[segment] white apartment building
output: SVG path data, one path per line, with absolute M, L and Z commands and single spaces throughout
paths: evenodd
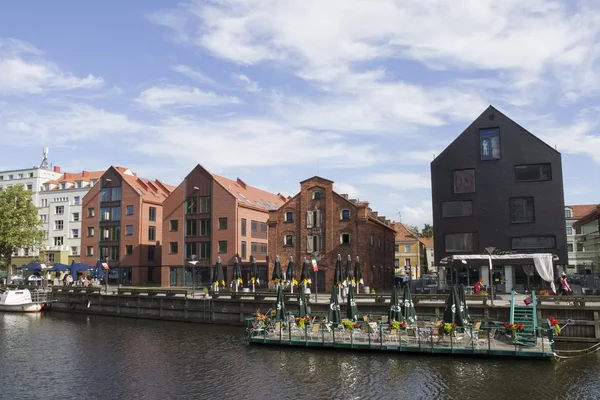
M 590 205 L 569 205 L 565 206 L 566 233 L 567 237 L 568 259 L 568 266 L 567 268 L 570 273 L 576 272 L 578 266 L 587 265 L 592 261 L 589 256 L 585 254 L 583 241 L 580 239 L 583 234 L 582 227 L 574 228 L 573 224 L 596 208 L 595 204 Z

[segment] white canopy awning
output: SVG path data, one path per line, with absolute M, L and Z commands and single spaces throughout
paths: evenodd
M 542 279 L 550 283 L 553 291 L 556 292 L 554 281 L 553 254 L 547 253 L 536 253 L 532 254 L 490 254 L 492 255 L 482 254 L 454 255 L 447 257 L 450 260 L 489 260 L 490 271 L 492 267 L 492 260 L 505 260 L 528 259 L 532 259 L 536 270 Z

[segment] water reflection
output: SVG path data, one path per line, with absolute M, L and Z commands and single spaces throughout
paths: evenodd
M 246 345 L 244 329 L 237 328 L 54 313 L 41 315 L 0 314 L 0 363 L 3 367 L 0 374 L 1 398 L 120 399 L 184 398 L 297 399 L 463 399 L 477 395 L 488 399 L 527 398 L 595 399 L 600 391 L 600 353 L 580 359 L 555 363 L 542 361 L 481 359 L 370 353 L 309 349 L 274 348 Z

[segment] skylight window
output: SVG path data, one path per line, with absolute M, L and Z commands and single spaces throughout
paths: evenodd
M 137 190 L 140 195 L 144 195 L 145 193 L 139 188 L 137 188 Z

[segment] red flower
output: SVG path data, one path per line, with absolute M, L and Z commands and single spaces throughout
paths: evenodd
M 305 321 L 309 322 L 311 320 L 309 316 L 306 316 L 305 319 Z
M 393 324 L 393 322 L 391 321 L 389 321 L 388 325 L 391 327 Z
M 402 327 L 406 326 L 407 322 L 406 324 L 406 321 L 403 321 L 401 324 Z
M 457 324 L 453 324 L 453 328 L 457 328 Z
M 511 324 L 504 324 L 504 327 L 508 329 L 509 328 L 511 327 Z

